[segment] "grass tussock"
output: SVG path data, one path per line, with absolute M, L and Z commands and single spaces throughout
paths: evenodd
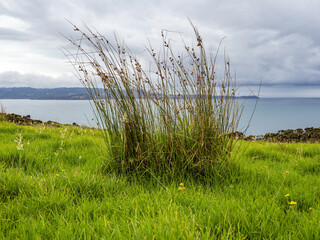
M 77 76 L 88 91 L 94 102 L 95 113 L 103 134 L 103 138 L 109 150 L 108 155 L 116 169 L 122 173 L 142 173 L 168 175 L 172 176 L 176 175 L 207 176 L 225 171 L 230 164 L 230 154 L 234 145 L 234 140 L 228 134 L 236 130 L 241 114 L 241 109 L 238 104 L 235 82 L 231 75 L 229 58 L 225 57 L 224 62 L 224 74 L 218 79 L 215 68 L 218 53 L 206 53 L 202 38 L 195 26 L 191 23 L 195 36 L 195 46 L 187 46 L 183 41 L 183 51 L 178 53 L 173 49 L 172 42 L 165 31 L 161 31 L 162 47 L 157 53 L 150 45 L 147 49 L 150 59 L 150 67 L 147 69 L 143 67 L 141 62 L 127 46 L 116 37 L 112 40 L 108 39 L 99 33 L 87 28 L 83 31 L 74 25 L 74 29 L 79 35 L 78 39 L 69 39 L 76 51 L 65 53 L 76 70 Z M 102 87 L 103 91 L 98 90 Z
M 0 102 L 0 121 L 4 121 L 5 119 L 6 109 Z

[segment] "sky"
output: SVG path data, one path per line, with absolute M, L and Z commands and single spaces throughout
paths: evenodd
M 172 31 L 170 38 L 180 40 L 180 35 L 187 40 L 192 39 L 192 30 L 188 18 L 197 26 L 207 47 L 215 51 L 221 39 L 224 38 L 222 45 L 222 54 L 225 50 L 236 73 L 237 84 L 242 94 L 252 91 L 256 94 L 261 80 L 262 85 L 259 97 L 320 97 L 320 0 L 314 0 L 207 0 L 69 0 L 0 0 L 0 87 L 34 87 L 38 88 L 67 87 L 77 87 L 82 86 L 74 75 L 74 71 L 68 62 L 61 49 L 70 47 L 64 36 L 74 36 L 75 32 L 67 20 L 82 28 L 86 26 L 95 29 L 108 38 L 115 33 L 126 42 L 127 46 L 138 56 L 145 57 L 145 48 L 149 40 L 155 49 L 160 48 L 161 29 Z

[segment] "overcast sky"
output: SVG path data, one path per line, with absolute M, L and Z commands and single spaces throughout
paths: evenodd
M 107 37 L 111 36 L 115 32 L 126 41 L 128 47 L 138 54 L 143 52 L 148 38 L 156 48 L 160 38 L 161 29 L 165 29 L 180 32 L 188 39 L 192 33 L 188 18 L 197 26 L 207 46 L 215 49 L 221 38 L 226 37 L 222 44 L 231 60 L 231 64 L 235 68 L 238 85 L 247 90 L 246 85 L 255 90 L 262 77 L 263 84 L 261 92 L 261 97 L 320 97 L 320 0 L 207 0 L 65 0 L 0 0 L 0 87 L 18 87 L 22 86 L 39 87 L 62 87 L 81 86 L 73 75 L 73 70 L 59 48 L 67 46 L 67 41 L 61 36 L 60 32 L 66 35 L 74 34 L 73 28 L 65 19 L 69 20 L 80 27 L 85 24 L 96 29 Z

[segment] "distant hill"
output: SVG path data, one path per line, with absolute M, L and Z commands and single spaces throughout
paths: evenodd
M 19 87 L 13 88 L 0 88 L 0 99 L 22 99 L 43 100 L 89 100 L 90 98 L 85 88 L 41 88 Z M 241 96 L 240 98 L 256 99 L 259 97 L 253 96 Z M 171 98 L 181 98 L 181 96 L 179 97 L 172 95 Z M 103 96 L 103 89 L 100 89 L 100 92 Z M 138 91 L 136 95 L 138 98 Z M 192 96 L 195 98 L 198 96 Z
M 16 88 L 0 88 L 0 99 L 27 99 L 42 100 L 46 99 L 67 100 L 85 100 L 89 99 L 89 97 L 85 88 L 50 88 L 37 88 L 23 87 L 20 87 Z

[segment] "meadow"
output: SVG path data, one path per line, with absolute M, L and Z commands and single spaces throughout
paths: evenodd
M 120 173 L 111 168 L 108 157 L 103 150 L 103 140 L 97 130 L 75 127 L 21 126 L 0 120 L 0 239 L 7 239 L 320 239 L 320 177 L 320 144 L 298 143 L 278 143 L 237 141 L 231 156 L 233 167 L 228 169 L 223 175 L 215 175 L 205 180 L 201 180 L 183 175 L 172 178 L 163 178 L 159 175 L 143 176 L 139 173 L 129 175 Z

